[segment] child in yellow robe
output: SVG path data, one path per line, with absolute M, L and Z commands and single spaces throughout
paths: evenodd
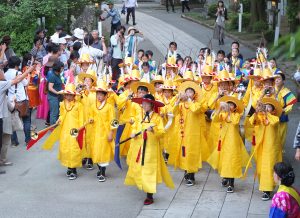
M 97 79 L 96 73 L 95 71 L 90 69 L 85 73 L 81 72 L 78 76 L 79 82 L 83 84 L 85 89 L 81 91 L 80 103 L 81 102 L 83 106 L 83 108 L 84 122 L 88 122 L 90 118 L 89 116 L 91 107 L 91 105 L 95 103 L 95 100 L 96 96 L 95 92 L 91 92 L 91 91 L 94 87 L 96 85 Z M 91 145 L 92 141 L 91 140 L 93 137 L 93 129 L 91 125 L 87 125 L 85 129 L 85 133 L 84 142 L 82 150 L 83 159 L 82 163 L 88 171 L 93 169 L 93 164 L 91 156 Z
M 170 156 L 170 161 L 174 162 L 174 166 L 186 171 L 184 177 L 186 181 L 186 186 L 193 186 L 195 181 L 195 174 L 199 168 L 202 168 L 202 161 L 206 161 L 210 153 L 209 148 L 206 141 L 205 132 L 205 128 L 202 126 L 205 125 L 205 117 L 204 113 L 206 109 L 201 93 L 200 87 L 194 82 L 190 81 L 186 81 L 181 84 L 178 89 L 180 93 L 174 107 L 173 111 L 174 115 L 180 115 L 179 124 L 179 132 L 178 141 L 176 145 L 176 151 L 173 156 L 174 157 Z
M 249 157 L 239 132 L 239 125 L 240 119 L 242 115 L 244 107 L 242 102 L 235 97 L 231 96 L 224 96 L 218 100 L 217 106 L 217 110 L 213 114 L 211 119 L 215 122 L 219 122 L 219 129 L 220 127 L 218 143 L 215 148 L 208 160 L 208 162 L 213 168 L 218 170 L 218 172 L 222 178 L 222 186 L 227 187 L 227 193 L 233 193 L 234 189 L 234 178 L 242 178 L 242 167 L 245 166 Z
M 82 153 L 78 143 L 76 137 L 71 136 L 70 131 L 74 128 L 79 129 L 83 124 L 83 111 L 82 104 L 74 99 L 77 94 L 75 84 L 70 83 L 66 85 L 65 90 L 59 92 L 64 95 L 64 100 L 60 104 L 60 114 L 59 118 L 57 122 L 61 126 L 61 130 L 59 142 L 60 146 L 59 147 L 59 153 L 58 158 L 63 166 L 67 167 L 68 169 L 66 174 L 69 180 L 75 180 L 77 177 L 77 172 L 76 168 L 81 167 L 82 163 Z
M 162 119 L 159 114 L 154 112 L 155 108 L 163 106 L 163 103 L 155 101 L 154 96 L 150 94 L 146 94 L 143 98 L 134 98 L 132 101 L 142 105 L 143 113 L 136 117 L 135 123 L 133 125 L 132 133 L 133 143 L 131 144 L 132 154 L 129 162 L 129 166 L 125 181 L 125 185 L 136 185 L 141 190 L 148 193 L 143 205 L 149 205 L 153 203 L 153 194 L 156 193 L 156 185 L 163 182 L 170 188 L 174 188 L 174 184 L 162 156 L 162 149 L 159 142 L 159 138 L 164 134 L 164 128 Z
M 282 112 L 282 108 L 279 102 L 272 98 L 267 97 L 262 99 L 261 103 L 257 104 L 256 113 L 251 116 L 249 122 L 256 127 L 254 127 L 255 142 L 253 145 L 253 152 L 249 161 L 250 162 L 252 157 L 254 156 L 256 160 L 256 173 L 259 179 L 259 190 L 263 192 L 262 199 L 265 201 L 270 199 L 270 193 L 275 189 L 275 184 L 273 178 L 273 168 L 274 164 L 281 160 L 282 153 L 281 152 L 280 140 L 278 138 L 278 133 L 279 117 Z
M 113 106 L 107 102 L 107 97 L 109 90 L 105 81 L 99 81 L 96 88 L 94 90 L 96 93 L 96 97 L 95 102 L 90 111 L 90 116 L 94 122 L 91 126 L 93 127 L 94 132 L 92 140 L 91 153 L 92 161 L 98 165 L 99 170 L 97 173 L 97 177 L 99 180 L 99 182 L 106 182 L 106 168 L 113 159 L 114 155 L 113 130 L 113 128 L 110 123 L 115 119 L 115 115 Z

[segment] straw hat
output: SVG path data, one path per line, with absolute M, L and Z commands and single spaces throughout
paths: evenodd
M 99 91 L 104 92 L 108 92 L 110 91 L 106 82 L 102 80 L 98 80 L 97 82 L 97 86 L 92 89 L 92 91 L 97 92 Z
M 264 80 L 262 81 L 270 79 L 275 79 L 275 78 L 280 76 L 278 75 L 274 75 L 271 70 L 271 69 L 267 67 L 268 68 L 264 68 L 262 72 L 262 76 L 261 80 Z
M 128 67 L 132 66 L 132 69 L 138 69 L 138 66 L 134 64 L 134 60 L 133 57 L 125 57 L 124 61 L 123 62 L 123 63 L 118 64 L 119 68 L 122 68 L 128 66 Z
M 227 72 L 229 71 L 223 70 L 221 71 L 220 71 L 218 75 L 213 79 L 213 82 L 218 82 L 231 81 L 235 81 L 236 79 L 236 78 L 229 76 L 231 75 Z
M 156 83 L 164 83 L 163 77 L 160 75 L 156 75 L 154 79 L 155 80 L 150 81 L 152 82 L 150 83 L 154 85 Z
M 186 90 L 186 89 L 190 88 L 194 90 L 197 95 L 198 93 L 199 98 L 202 93 L 202 91 L 199 85 L 198 85 L 194 82 L 190 81 L 186 81 L 182 83 L 181 83 L 179 87 L 178 86 L 178 91 L 181 92 L 185 92 Z
M 77 91 L 76 93 L 76 88 L 75 84 L 71 83 L 67 83 L 64 90 L 59 91 L 58 93 L 61 94 L 65 94 L 76 95 L 80 95 Z
M 78 61 L 76 63 L 79 65 L 84 63 L 89 64 L 94 64 L 95 62 L 90 56 L 88 53 L 84 53 L 86 54 L 82 54 L 82 55 Z
M 153 104 L 155 108 L 156 107 L 161 107 L 165 106 L 164 103 L 160 102 L 161 101 L 156 101 L 153 95 L 151 94 L 147 94 L 142 98 L 133 98 L 132 101 L 133 102 L 140 104 L 142 104 L 142 102 L 148 102 Z
M 176 89 L 176 85 L 175 87 L 172 80 L 165 80 L 163 86 L 162 84 L 160 88 L 164 90 L 175 90 Z
M 272 105 L 275 109 L 275 113 L 276 111 L 275 115 L 279 117 L 281 116 L 283 109 L 282 111 L 282 106 L 280 104 L 276 99 L 268 97 L 264 97 L 266 98 L 263 98 L 261 102 L 264 104 L 268 104 Z
M 120 84 L 121 85 L 125 85 L 123 84 L 127 83 L 131 81 L 139 81 L 139 78 L 132 76 L 128 75 L 130 74 L 125 74 L 124 78 L 119 77 L 121 78 L 119 78 Z
M 201 71 L 200 77 L 201 76 L 208 76 L 212 77 L 216 75 L 213 71 L 213 67 L 210 65 L 205 65 Z
M 131 77 L 137 78 L 139 80 L 141 76 L 140 73 L 141 72 L 137 69 L 135 69 L 131 71 Z
M 86 78 L 91 78 L 93 81 L 93 85 L 95 85 L 97 81 L 97 78 L 96 71 L 91 69 L 88 69 L 86 73 L 80 73 L 78 76 L 79 82 L 83 82 L 85 79 Z
M 155 93 L 155 89 L 153 85 L 147 82 L 146 79 L 142 79 L 142 80 L 135 82 L 131 84 L 131 90 L 135 93 L 137 93 L 138 87 L 143 86 L 149 89 L 147 90 L 152 94 L 153 94 Z
M 127 31 L 127 34 L 129 34 L 131 30 L 139 31 L 138 30 L 138 29 L 133 26 L 130 26 Z
M 259 80 L 262 76 L 262 70 L 259 68 L 255 68 L 253 72 L 253 75 L 250 75 L 246 77 L 249 79 L 253 79 L 258 78 Z
M 224 96 L 220 98 L 217 103 L 216 107 L 218 108 L 220 107 L 220 103 L 223 102 L 227 102 L 225 103 L 231 102 L 235 104 L 236 106 L 236 111 L 239 113 L 243 113 L 244 109 L 244 105 L 242 101 L 235 97 L 231 96 Z
M 194 75 L 192 71 L 188 70 L 189 71 L 186 71 L 183 78 L 177 79 L 176 78 L 175 82 L 179 82 L 192 81 L 198 83 L 200 82 L 198 81 L 196 81 L 194 77 Z

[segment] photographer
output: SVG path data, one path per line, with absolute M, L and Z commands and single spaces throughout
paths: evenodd
M 101 37 L 99 37 L 99 32 L 98 30 L 94 30 L 91 32 L 93 39 L 93 44 L 91 46 L 94 48 L 101 50 L 103 50 L 102 42 L 101 41 Z
M 136 56 L 136 51 L 138 44 L 144 40 L 144 38 L 143 33 L 139 31 L 134 27 L 129 27 L 127 32 L 128 34 L 125 38 L 125 46 L 124 44 L 125 52 L 126 52 L 125 55 L 127 57 L 133 57 L 135 62 Z
M 127 29 L 123 26 L 119 26 L 117 29 L 117 33 L 115 35 L 111 36 L 110 41 L 112 48 L 112 58 L 111 63 L 113 75 L 112 73 L 112 80 L 118 80 L 120 76 L 120 68 L 117 66 L 122 62 L 124 55 L 123 51 L 123 47 L 125 42 L 124 34 L 126 30 Z
M 117 29 L 117 27 L 121 25 L 121 17 L 119 11 L 114 7 L 114 3 L 113 0 L 108 0 L 107 2 L 106 0 L 109 9 L 108 11 L 105 7 L 104 11 L 108 13 L 107 14 L 106 17 L 100 16 L 100 20 L 104 21 L 106 19 L 110 17 L 112 17 L 111 24 L 111 31 L 110 36 L 112 36 Z

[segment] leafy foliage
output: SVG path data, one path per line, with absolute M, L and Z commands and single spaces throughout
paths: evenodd
M 38 18 L 45 17 L 46 22 L 46 26 L 45 28 L 49 30 L 49 34 L 53 34 L 55 25 L 59 23 L 60 24 L 64 25 L 67 30 L 70 23 L 70 16 L 72 15 L 76 16 L 84 6 L 90 2 L 87 0 L 78 0 L 74 1 L 64 0 L 17 0 L 15 1 L 4 1 L 4 3 L 0 4 L 0 38 L 4 35 L 10 35 L 12 39 L 12 46 L 17 54 L 21 55 L 29 51 L 32 47 L 34 32 L 38 28 L 37 21 Z

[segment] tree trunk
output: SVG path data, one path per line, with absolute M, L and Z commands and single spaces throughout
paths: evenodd
M 255 22 L 260 21 L 262 21 L 266 19 L 266 15 L 265 17 L 266 11 L 265 13 L 266 5 L 266 1 L 264 0 L 251 0 L 250 5 L 250 15 L 251 13 L 250 26 L 252 26 Z

